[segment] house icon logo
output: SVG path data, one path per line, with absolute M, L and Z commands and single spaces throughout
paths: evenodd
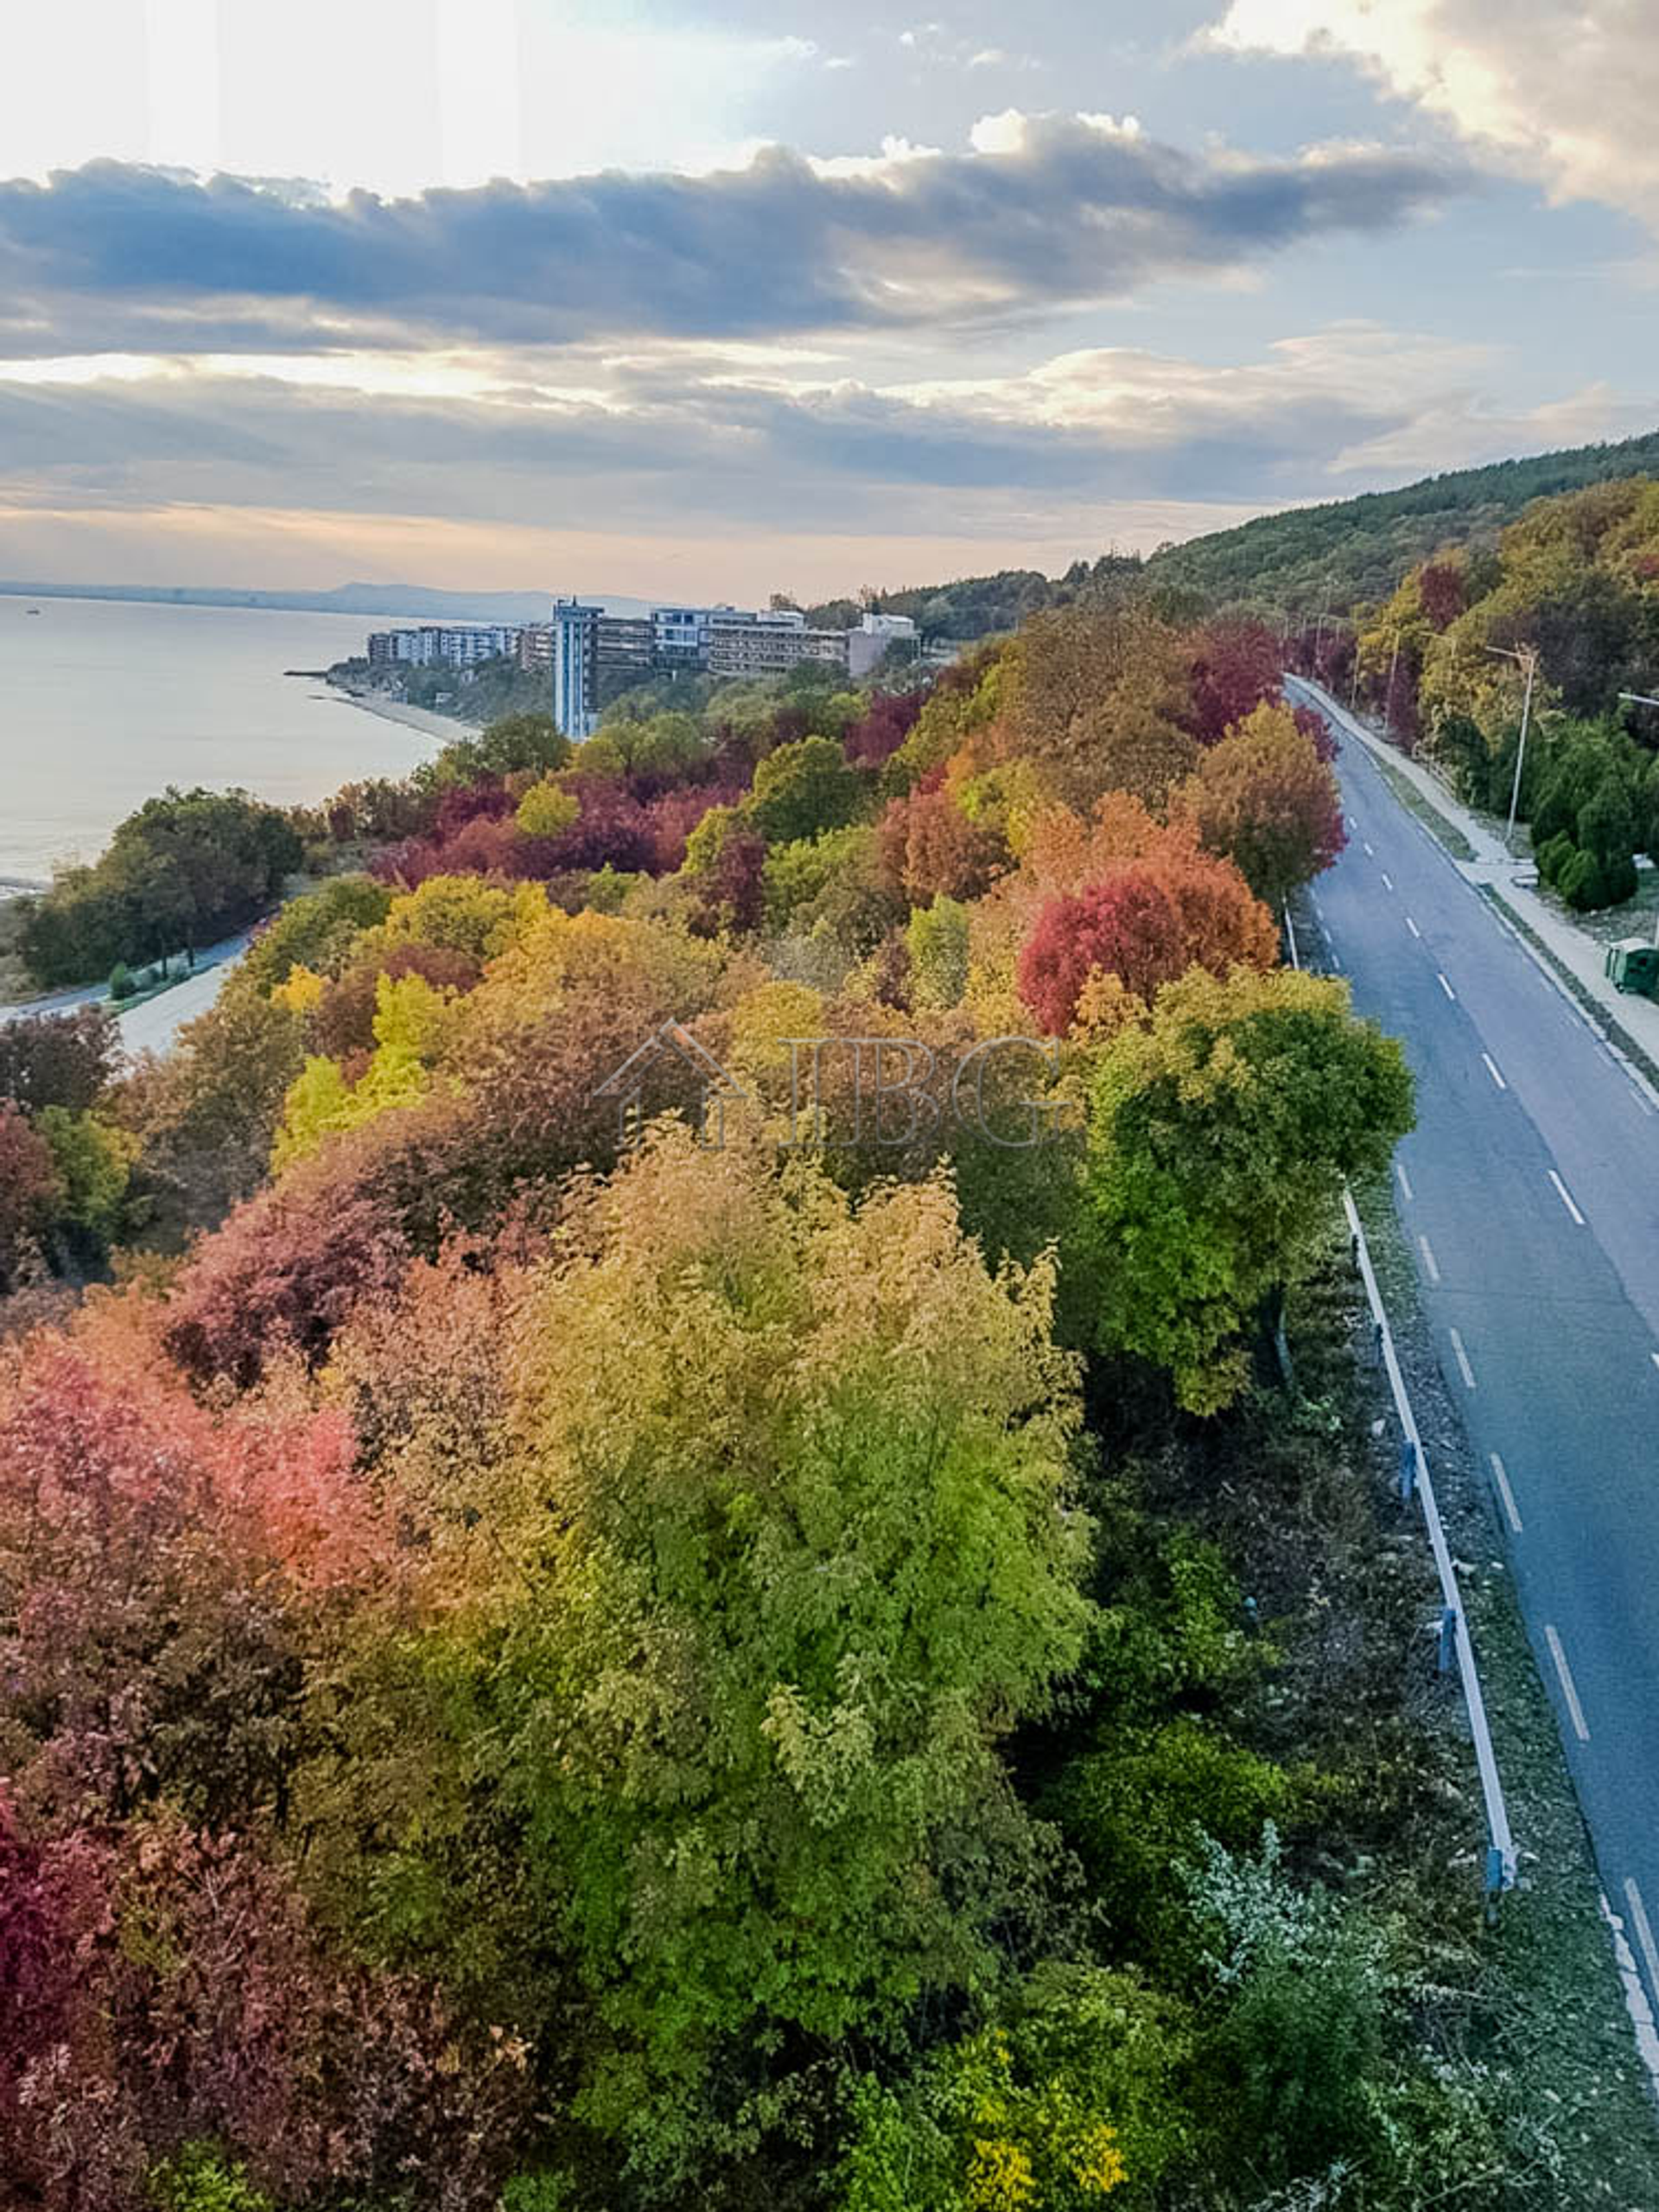
M 671 1018 L 663 1022 L 607 1078 L 590 1093 L 590 1100 L 611 1099 L 616 1101 L 620 1147 L 626 1150 L 639 1143 L 645 1121 L 643 1094 L 651 1077 L 677 1065 L 690 1074 L 696 1097 L 696 1133 L 698 1144 L 715 1150 L 723 1147 L 726 1104 L 747 1101 L 749 1096 L 709 1052 L 677 1020 Z

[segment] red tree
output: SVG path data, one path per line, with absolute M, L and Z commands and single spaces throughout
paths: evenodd
M 1264 700 L 1278 698 L 1286 658 L 1278 636 L 1262 624 L 1250 620 L 1230 618 L 1206 624 L 1196 635 L 1192 668 L 1192 701 L 1187 727 L 1202 745 L 1211 746 Z
M 13 1102 L 0 1098 L 0 1293 L 9 1289 L 31 1240 L 47 1228 L 58 1198 L 58 1179 L 51 1150 Z
M 1276 959 L 1279 941 L 1271 917 L 1250 892 L 1236 868 L 1175 839 L 1167 839 L 1154 856 L 1131 861 L 1101 881 L 1051 899 L 1039 910 L 1020 957 L 1016 976 L 1020 994 L 1052 1035 L 1064 1034 L 1072 1024 L 1084 985 L 1096 969 L 1117 976 L 1129 993 L 1149 1003 L 1159 989 L 1197 963 L 1223 976 L 1237 962 L 1264 969 Z

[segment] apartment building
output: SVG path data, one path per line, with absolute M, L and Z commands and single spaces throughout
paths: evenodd
M 520 633 L 517 626 L 496 625 L 426 625 L 371 634 L 367 641 L 370 665 L 395 665 L 467 667 L 490 658 L 512 657 L 517 652 Z
M 817 662 L 842 673 L 849 668 L 848 632 L 810 627 L 799 610 L 784 609 L 757 614 L 723 612 L 716 613 L 709 625 L 709 673 L 726 678 L 777 677 L 788 674 L 805 662 Z

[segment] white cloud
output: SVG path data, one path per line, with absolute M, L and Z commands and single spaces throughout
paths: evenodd
M 1592 199 L 1625 210 L 1659 230 L 1659 45 L 1652 0 L 1235 0 L 1202 43 L 1237 53 L 1351 60 L 1399 98 L 1409 100 L 1503 162 L 1541 181 L 1556 200 Z

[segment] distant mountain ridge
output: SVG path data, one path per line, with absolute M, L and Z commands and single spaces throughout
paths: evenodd
M 456 591 L 416 585 L 350 583 L 324 590 L 248 589 L 189 586 L 163 587 L 0 580 L 0 596 L 93 600 L 348 614 L 379 618 L 520 623 L 547 619 L 553 594 L 550 590 L 482 592 Z M 619 613 L 642 608 L 651 602 L 626 595 L 584 592 Z

